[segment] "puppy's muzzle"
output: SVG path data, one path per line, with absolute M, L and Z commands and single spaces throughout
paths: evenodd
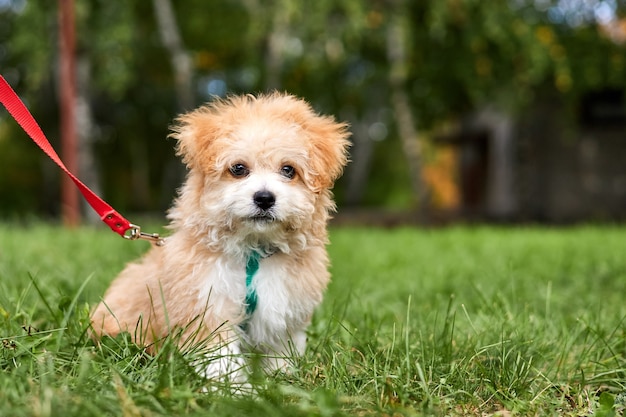
M 271 192 L 266 190 L 258 191 L 253 195 L 253 200 L 255 205 L 260 209 L 264 211 L 271 209 L 274 205 L 276 201 L 275 195 Z

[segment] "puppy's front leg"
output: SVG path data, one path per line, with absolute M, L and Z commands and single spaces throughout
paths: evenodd
M 304 330 L 302 329 L 287 337 L 278 345 L 272 346 L 268 346 L 267 355 L 263 363 L 265 370 L 269 372 L 281 371 L 282 372 L 289 372 L 289 369 L 294 365 L 293 360 L 295 357 L 303 355 L 306 347 L 306 335 Z
M 200 375 L 209 380 L 213 380 L 237 385 L 246 383 L 247 379 L 246 364 L 238 341 L 232 339 L 231 341 L 220 344 L 218 348 L 207 353 L 207 357 L 196 364 L 196 370 Z

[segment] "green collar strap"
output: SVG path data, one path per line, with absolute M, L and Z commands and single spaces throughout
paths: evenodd
M 245 299 L 246 309 L 246 314 L 248 317 L 252 315 L 256 309 L 257 303 L 257 296 L 256 289 L 252 286 L 252 282 L 254 277 L 258 270 L 261 256 L 258 252 L 252 251 L 249 256 L 246 263 L 246 295 Z

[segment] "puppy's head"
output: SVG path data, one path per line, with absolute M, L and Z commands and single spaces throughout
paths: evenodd
M 258 97 L 240 96 L 213 102 L 178 118 L 172 135 L 177 141 L 177 151 L 189 169 L 188 185 L 183 189 L 179 203 L 186 197 L 184 193 L 193 193 L 200 201 L 200 209 L 215 216 L 223 216 L 222 222 L 232 227 L 244 225 L 259 231 L 287 225 L 294 230 L 320 211 L 326 211 L 333 207 L 329 191 L 347 163 L 348 134 L 347 125 L 335 122 L 332 118 L 316 114 L 306 102 L 286 94 L 275 93 Z M 192 180 L 196 185 L 197 190 L 189 185 Z

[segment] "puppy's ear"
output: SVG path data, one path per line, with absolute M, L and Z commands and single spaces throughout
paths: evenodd
M 193 139 L 195 135 L 192 127 L 187 123 L 185 115 L 182 115 L 176 118 L 175 124 L 170 127 L 171 131 L 168 137 L 172 138 L 176 140 L 175 150 L 177 156 L 181 157 L 182 162 L 189 168 L 191 168 L 191 160 L 194 153 L 195 147 L 193 143 Z
M 222 128 L 224 125 L 219 116 L 220 107 L 226 106 L 221 102 L 216 102 L 201 107 L 188 113 L 181 115 L 175 120 L 175 124 L 171 128 L 172 133 L 169 136 L 177 140 L 176 149 L 176 154 L 179 156 L 189 169 L 196 168 L 205 172 L 215 165 L 216 151 L 212 145 L 216 138 L 223 133 Z
M 318 191 L 331 188 L 336 180 L 341 176 L 344 168 L 348 161 L 348 150 L 350 143 L 348 139 L 350 135 L 347 124 L 336 122 L 332 117 L 322 116 L 317 116 L 302 125 L 309 135 L 310 139 L 310 147 L 309 152 L 310 158 L 309 163 L 312 171 L 310 181 L 313 190 Z

